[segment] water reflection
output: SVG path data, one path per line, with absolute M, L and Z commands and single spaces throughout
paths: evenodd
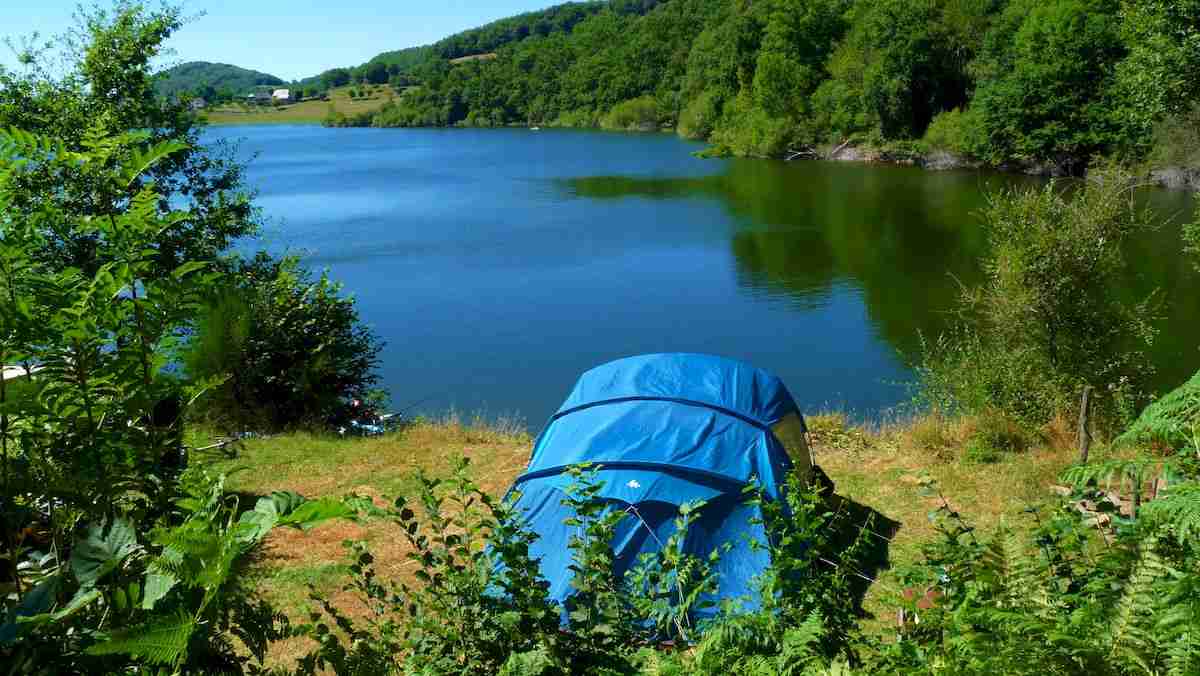
M 729 247 L 735 261 L 738 284 L 746 293 L 784 298 L 797 312 L 819 309 L 846 286 L 858 292 L 875 332 L 911 365 L 919 357 L 921 335 L 933 336 L 947 328 L 961 290 L 982 281 L 980 262 L 988 244 L 979 219 L 989 191 L 1041 182 L 1028 177 L 971 172 L 930 173 L 915 168 L 816 162 L 786 163 L 749 160 L 729 162 L 727 172 L 697 178 L 593 177 L 566 180 L 567 189 L 576 196 L 604 201 L 632 197 L 656 200 L 707 198 L 721 202 L 732 217 Z M 1165 304 L 1156 351 L 1160 388 L 1172 387 L 1200 367 L 1196 336 L 1200 334 L 1200 276 L 1183 254 L 1178 225 L 1194 206 L 1191 197 L 1185 194 L 1149 190 L 1141 199 L 1171 221 L 1170 225 L 1129 246 L 1130 271 L 1112 293 L 1134 303 L 1158 289 Z

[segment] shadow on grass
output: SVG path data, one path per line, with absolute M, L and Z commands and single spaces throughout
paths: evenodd
M 890 542 L 899 531 L 902 523 L 891 519 L 870 507 L 843 496 L 834 495 L 830 500 L 830 506 L 835 515 L 832 524 L 835 532 L 829 543 L 834 552 L 841 552 L 853 545 L 857 538 L 863 537 L 864 552 L 859 560 L 845 564 L 855 566 L 850 575 L 855 610 L 862 616 L 868 615 L 863 606 L 865 596 L 880 574 L 889 567 L 889 556 Z

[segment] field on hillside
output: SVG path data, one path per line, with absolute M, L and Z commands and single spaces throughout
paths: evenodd
M 986 534 L 1002 523 L 1017 529 L 1030 523 L 1027 507 L 1052 503 L 1051 484 L 1076 455 L 1067 433 L 1052 434 L 1034 449 L 985 465 L 961 459 L 961 449 L 973 430 L 971 421 L 947 422 L 934 417 L 878 429 L 851 428 L 840 414 L 810 417 L 817 462 L 835 482 L 841 501 L 854 507 L 846 514 L 873 514 L 875 538 L 880 540 L 892 567 L 919 561 L 922 546 L 937 537 L 926 515 L 940 505 L 940 498 L 927 496 L 920 482 L 925 474 L 935 480 L 951 506 Z M 417 424 L 392 435 L 369 439 L 339 439 L 297 434 L 248 441 L 235 459 L 219 461 L 215 466 L 224 471 L 243 468 L 231 477 L 230 486 L 248 501 L 273 490 L 291 489 L 310 497 L 358 494 L 381 500 L 411 493 L 411 473 L 420 468 L 435 476 L 448 474 L 456 456 L 469 457 L 477 483 L 493 494 L 501 495 L 528 463 L 532 439 L 516 426 L 503 427 L 450 420 Z M 309 584 L 326 594 L 353 616 L 367 612 L 341 587 L 347 579 L 344 541 L 358 539 L 370 542 L 381 576 L 411 580 L 415 564 L 405 558 L 403 539 L 391 524 L 343 522 L 325 524 L 308 533 L 284 529 L 273 532 L 254 568 L 256 586 L 288 613 L 299 617 L 308 603 Z M 865 606 L 872 615 L 865 625 L 884 631 L 894 620 L 903 586 L 894 570 L 883 566 L 866 594 Z M 301 654 L 307 646 L 294 642 L 281 645 L 273 659 L 287 662 Z
M 292 104 L 277 106 L 248 106 L 240 104 L 225 104 L 205 111 L 203 115 L 207 123 L 217 125 L 240 124 L 280 124 L 319 123 L 326 118 L 331 108 L 336 112 L 349 116 L 377 110 L 398 95 L 389 86 L 383 85 L 344 87 L 329 91 L 329 100 L 308 100 Z M 350 90 L 367 92 L 366 97 L 350 98 Z

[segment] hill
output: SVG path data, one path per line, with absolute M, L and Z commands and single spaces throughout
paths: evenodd
M 383 52 L 359 66 L 334 68 L 290 83 L 295 87 L 324 91 L 352 84 L 391 84 L 395 87 L 406 87 L 428 79 L 431 73 L 448 63 L 462 63 L 477 57 L 488 59 L 492 53 L 527 40 L 569 35 L 577 25 L 605 11 L 621 16 L 644 15 L 661 4 L 664 0 L 588 0 L 580 2 L 569 2 L 501 19 L 451 35 L 433 44 Z M 161 95 L 172 95 L 184 92 L 198 93 L 211 100 L 229 100 L 221 93 L 240 93 L 257 85 L 279 85 L 288 83 L 272 75 L 225 64 L 190 62 L 167 70 L 159 88 Z
M 160 79 L 156 84 L 156 89 L 161 96 L 173 96 L 185 93 L 195 94 L 210 100 L 228 99 L 261 85 L 271 86 L 285 84 L 284 80 L 273 75 L 226 64 L 197 61 L 182 64 L 164 71 Z
M 508 19 L 450 37 L 430 47 L 434 55 L 406 75 L 413 81 L 392 84 L 421 85 L 368 121 L 375 126 L 493 126 L 515 124 L 650 129 L 673 126 L 683 135 L 712 142 L 716 153 L 761 157 L 818 157 L 856 148 L 898 161 L 918 161 L 938 153 L 984 165 L 1020 167 L 1036 173 L 1078 174 L 1098 157 L 1145 158 L 1150 148 L 1177 146 L 1195 115 L 1191 109 L 1200 89 L 1199 0 L 1186 0 L 1187 13 L 1157 5 L 1103 0 L 948 0 L 916 4 L 905 0 L 616 0 L 570 5 Z M 547 34 L 549 15 L 562 21 Z M 457 60 L 494 52 L 492 59 Z
M 317 86 L 326 89 L 353 83 L 383 84 L 390 81 L 395 86 L 405 86 L 427 78 L 429 70 L 447 62 L 492 52 L 527 40 L 569 34 L 582 22 L 607 10 L 622 15 L 639 15 L 648 13 L 663 0 L 589 0 L 582 2 L 569 2 L 505 18 L 443 38 L 434 44 L 381 53 L 358 67 L 335 68 L 297 82 L 302 86 Z

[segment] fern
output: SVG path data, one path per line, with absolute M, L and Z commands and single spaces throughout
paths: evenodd
M 1109 655 L 1111 661 L 1129 666 L 1135 666 L 1148 673 L 1153 672 L 1157 645 L 1153 614 L 1159 589 L 1157 583 L 1166 574 L 1167 569 L 1157 550 L 1157 544 L 1152 537 L 1143 544 L 1140 560 L 1124 586 L 1121 596 L 1114 610 L 1114 616 L 1108 632 Z
M 185 658 L 189 642 L 196 627 L 196 620 L 187 613 L 181 610 L 173 615 L 163 616 L 155 616 L 140 624 L 115 631 L 107 641 L 90 647 L 86 653 L 93 655 L 127 655 L 156 665 L 178 665 Z
M 1200 547 L 1200 481 L 1171 485 L 1155 500 L 1150 502 L 1142 508 L 1141 514 L 1150 524 L 1169 527 L 1180 541 L 1187 546 Z
M 805 620 L 795 627 L 784 632 L 780 655 L 776 658 L 775 673 L 785 676 L 800 676 L 816 666 L 823 666 L 824 660 L 820 652 L 820 644 L 826 632 L 824 621 L 820 614 L 814 611 L 810 613 Z
M 1145 409 L 1129 429 L 1114 441 L 1119 445 L 1161 443 L 1170 445 L 1174 448 L 1181 448 L 1193 442 L 1200 426 L 1200 371 L 1187 382 Z
M 1051 592 L 1046 583 L 1047 576 L 1035 557 L 1029 555 L 1022 537 L 1006 527 L 1002 527 L 985 548 L 976 573 L 977 582 L 994 585 L 994 594 L 1004 607 L 1013 608 L 1025 607 L 1030 599 L 1035 599 L 1040 610 L 1051 606 Z
M 1165 665 L 1168 676 L 1190 676 L 1200 672 L 1200 575 L 1194 574 L 1173 574 L 1173 592 L 1165 596 L 1162 604 L 1163 610 L 1155 628 L 1163 638 Z

